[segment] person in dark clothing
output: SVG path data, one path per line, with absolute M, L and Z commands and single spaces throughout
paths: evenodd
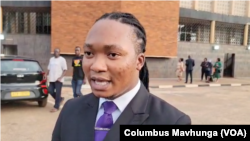
M 213 65 L 210 59 L 206 64 L 207 64 L 206 67 L 206 82 L 208 83 L 213 81 L 212 77 L 212 73 Z
M 194 60 L 190 57 L 192 56 L 188 56 L 188 59 L 186 61 L 186 82 L 185 83 L 189 82 L 188 81 L 188 75 L 190 75 L 190 83 L 192 83 L 192 79 L 193 77 L 192 74 L 194 65 L 195 67 L 195 63 Z
M 204 60 L 201 64 L 201 80 L 202 82 L 205 75 L 205 80 L 207 80 L 206 69 L 207 62 L 207 58 L 204 58 Z
M 78 97 L 82 95 L 81 90 L 82 85 L 85 84 L 85 77 L 82 67 L 82 60 L 83 56 L 81 56 L 81 49 L 80 47 L 76 47 L 75 50 L 75 55 L 76 55 L 72 60 L 73 73 L 72 84 L 73 94 L 74 98 Z

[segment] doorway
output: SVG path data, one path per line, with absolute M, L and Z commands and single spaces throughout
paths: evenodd
M 235 61 L 235 54 L 233 53 L 226 53 L 225 55 L 224 62 L 223 66 L 224 66 L 223 72 L 223 76 L 226 77 L 234 77 L 234 73 Z
M 8 55 L 17 55 L 18 53 L 17 49 L 17 45 L 3 45 L 2 52 L 3 54 Z

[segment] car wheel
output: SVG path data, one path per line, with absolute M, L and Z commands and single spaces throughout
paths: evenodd
M 47 98 L 43 99 L 39 101 L 38 102 L 39 107 L 46 107 L 47 103 Z

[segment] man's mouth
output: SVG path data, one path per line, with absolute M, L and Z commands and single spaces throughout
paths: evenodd
M 102 81 L 94 80 L 94 83 L 98 85 L 106 85 L 111 82 L 107 81 Z
M 93 85 L 91 85 L 94 89 L 99 90 L 106 90 L 111 82 L 111 81 L 105 78 L 97 77 L 91 77 L 91 84 Z

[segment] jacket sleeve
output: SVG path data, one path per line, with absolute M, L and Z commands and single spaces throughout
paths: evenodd
M 191 119 L 188 115 L 184 115 L 180 117 L 175 124 L 176 125 L 191 125 Z
M 50 141 L 59 141 L 63 140 L 61 138 L 61 134 L 62 124 L 64 121 L 63 122 L 63 118 L 65 115 L 65 111 L 66 113 L 67 106 L 70 100 L 68 100 L 65 104 L 63 108 L 60 113 L 55 125 L 52 135 L 52 140 Z

